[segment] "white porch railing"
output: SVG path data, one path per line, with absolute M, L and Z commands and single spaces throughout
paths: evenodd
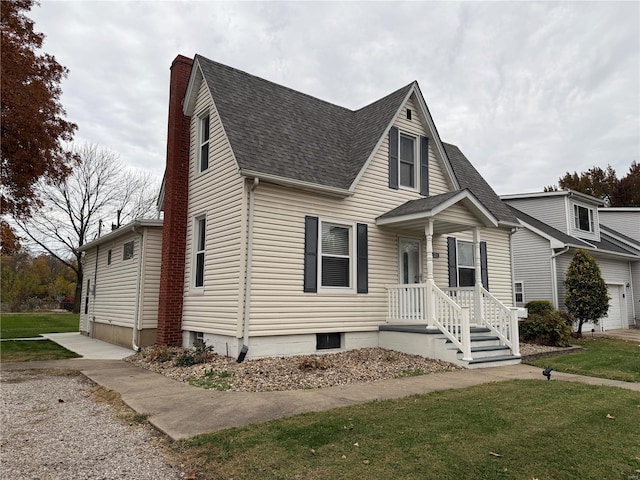
M 388 295 L 388 323 L 428 324 L 428 318 L 426 306 L 427 302 L 426 298 L 427 284 L 408 284 L 404 285 L 395 285 L 387 287 Z
M 478 319 L 478 323 L 484 325 L 500 338 L 500 343 L 509 347 L 514 356 L 519 356 L 519 338 L 517 308 L 511 308 L 506 306 L 484 288 L 481 288 L 482 304 L 482 314 L 481 319 Z
M 479 326 L 487 326 L 499 339 L 501 345 L 509 346 L 514 356 L 520 356 L 517 309 L 506 306 L 483 287 L 478 290 L 474 287 L 464 288 L 448 288 L 443 291 L 433 283 L 412 284 L 387 286 L 388 296 L 388 323 L 415 324 L 436 327 L 462 351 L 464 360 L 471 360 L 470 337 L 470 323 L 474 322 Z M 476 298 L 476 291 L 480 292 L 481 299 Z M 475 311 L 480 311 L 482 315 L 477 315 Z M 432 304 L 428 305 L 431 298 Z
M 432 286 L 435 318 L 433 322 L 446 337 L 463 352 L 463 356 L 462 360 L 467 361 L 472 360 L 471 353 L 470 327 L 469 314 L 469 308 L 460 306 L 434 284 Z

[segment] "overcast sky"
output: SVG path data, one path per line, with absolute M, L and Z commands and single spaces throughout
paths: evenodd
M 127 165 L 150 170 L 160 178 L 165 168 L 169 67 L 176 54 L 203 56 L 331 102 L 356 110 L 417 79 L 443 141 L 458 145 L 498 194 L 540 191 L 568 171 L 583 171 L 594 166 L 612 165 L 619 177 L 625 176 L 632 161 L 640 161 L 640 2 L 410 2 L 406 3 L 306 2 L 143 2 L 45 1 L 27 14 L 36 22 L 36 30 L 46 35 L 44 49 L 71 71 L 61 88 L 68 119 L 79 125 L 76 140 L 99 144 L 118 152 Z

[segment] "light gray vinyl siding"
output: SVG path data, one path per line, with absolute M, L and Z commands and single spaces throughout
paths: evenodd
M 631 263 L 631 275 L 632 281 L 631 288 L 632 298 L 633 312 L 635 320 L 635 324 L 640 324 L 640 261 Z
M 238 336 L 241 315 L 244 284 L 244 261 L 246 254 L 244 231 L 246 220 L 246 205 L 244 195 L 244 180 L 237 172 L 237 166 L 214 103 L 206 85 L 203 81 L 199 88 L 194 114 L 191 123 L 191 140 L 189 169 L 188 214 L 185 267 L 183 317 L 183 330 Z M 195 259 L 194 244 L 195 219 L 206 217 L 206 241 L 204 267 L 204 287 L 199 290 L 193 288 Z M 197 140 L 198 117 L 208 110 L 210 118 L 209 168 L 201 173 L 196 163 L 198 149 Z
M 521 211 L 569 235 L 568 229 L 567 204 L 565 196 L 558 195 L 554 196 L 537 197 L 521 199 L 508 199 L 506 202 Z M 573 214 L 571 213 L 571 220 Z
M 603 209 L 599 209 L 600 222 L 604 225 L 621 233 L 639 242 L 640 242 L 640 208 L 627 211 L 617 211 L 605 208 Z
M 575 252 L 573 249 L 561 255 L 556 258 L 557 285 L 558 293 L 558 308 L 566 310 L 566 305 L 564 301 L 566 293 L 566 289 L 564 285 L 564 281 L 566 277 L 566 272 Z
M 626 284 L 631 282 L 629 261 L 617 261 L 610 258 L 603 258 L 593 254 L 599 264 L 604 281 L 609 285 L 619 285 L 623 286 L 624 292 L 624 300 L 625 306 L 622 313 L 624 315 L 623 322 L 629 325 L 633 324 L 633 296 L 631 290 L 626 288 Z
M 551 249 L 549 241 L 525 228 L 520 228 L 513 236 L 513 257 L 514 282 L 523 282 L 524 294 L 524 303 L 534 300 L 547 300 L 553 303 L 552 277 L 551 270 Z

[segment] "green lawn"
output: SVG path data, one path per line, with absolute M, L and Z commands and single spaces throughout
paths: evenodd
M 46 360 L 54 360 L 80 357 L 80 355 L 70 351 L 50 340 L 9 340 L 0 342 L 0 362 L 20 362 Z
M 12 314 L 3 313 L 0 318 L 0 338 L 4 339 L 9 338 L 21 338 L 36 337 L 43 333 L 77 332 L 79 329 L 79 314 L 61 313 L 27 314 Z
M 640 345 L 636 342 L 600 337 L 592 338 L 572 339 L 572 344 L 581 346 L 583 350 L 575 353 L 548 356 L 529 362 L 533 365 L 540 367 L 552 366 L 556 371 L 631 382 L 640 382 Z
M 323 479 L 521 479 L 525 480 L 540 479 L 637 479 L 640 467 L 640 395 L 636 392 L 608 387 L 596 387 L 571 382 L 523 380 L 488 384 L 462 390 L 449 390 L 396 400 L 370 403 L 324 412 L 312 413 L 252 426 L 200 436 L 177 444 L 188 471 L 198 472 L 198 478 Z

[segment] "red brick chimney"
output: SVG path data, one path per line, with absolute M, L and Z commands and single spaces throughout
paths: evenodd
M 182 315 L 184 282 L 188 195 L 189 156 L 190 134 L 190 118 L 183 115 L 182 102 L 185 96 L 193 62 L 193 60 L 179 54 L 171 64 L 166 168 L 165 173 L 164 215 L 157 334 L 156 343 L 160 345 L 182 346 Z

